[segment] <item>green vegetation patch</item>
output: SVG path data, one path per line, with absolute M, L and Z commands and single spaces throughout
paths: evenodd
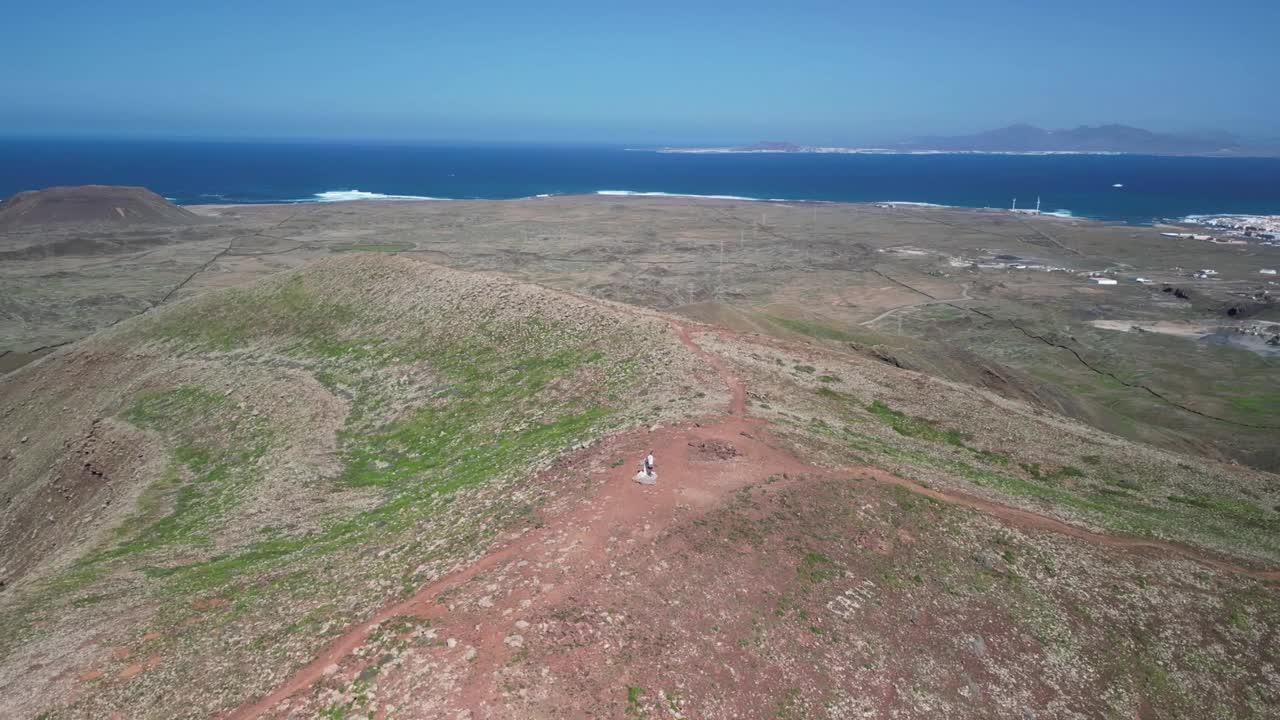
M 548 387 L 557 381 L 576 377 L 594 354 L 586 348 L 506 361 L 496 354 L 479 353 L 471 364 L 451 364 L 452 349 L 440 350 L 440 364 L 452 375 L 462 378 L 439 393 L 439 400 L 383 428 L 363 429 L 359 404 L 377 399 L 375 394 L 358 395 L 348 427 L 342 434 L 346 463 L 338 482 L 351 487 L 375 489 L 385 494 L 382 501 L 372 509 L 333 522 L 322 530 L 299 537 L 262 540 L 235 554 L 177 569 L 170 580 L 185 592 L 221 586 L 242 575 L 372 544 L 381 544 L 448 511 L 450 496 L 462 489 L 477 487 L 501 477 L 510 477 L 597 431 L 613 412 L 604 405 L 581 406 L 576 398 L 556 396 Z M 629 373 L 620 368 L 612 382 L 624 382 Z M 467 544 L 483 540 L 460 531 Z M 496 518 L 480 517 L 476 527 Z M 514 508 L 498 509 L 494 512 L 516 513 Z
M 1031 462 L 1020 466 L 1026 478 L 1009 471 L 1009 459 L 992 463 L 988 455 L 962 444 L 953 444 L 932 425 L 914 419 L 875 402 L 868 411 L 904 439 L 898 442 L 815 419 L 807 424 L 791 422 L 809 437 L 825 438 L 857 453 L 858 460 L 902 474 L 904 466 L 938 471 L 1011 496 L 1071 512 L 1110 531 L 1143 537 L 1175 539 L 1213 546 L 1224 545 L 1280 557 L 1280 513 L 1269 511 L 1245 500 L 1199 495 L 1160 495 L 1136 492 L 1148 487 L 1146 482 L 1117 471 L 1088 473 L 1068 464 L 1051 470 Z M 829 388 L 818 388 L 817 394 L 844 401 L 840 406 L 852 422 L 858 419 L 851 411 L 859 406 Z M 968 462 L 967 458 L 983 459 L 982 465 Z M 1088 481 L 1097 473 L 1096 482 Z
M 850 342 L 867 341 L 870 336 L 856 334 L 819 323 L 769 315 L 765 317 L 770 321 L 790 331 L 816 339 L 843 342 Z
M 89 564 L 177 544 L 204 546 L 211 541 L 206 531 L 214 530 L 218 519 L 237 508 L 256 479 L 252 466 L 269 451 L 273 436 L 267 422 L 232 405 L 225 396 L 194 385 L 142 393 L 121 416 L 138 427 L 160 432 L 172 445 L 171 462 L 165 475 L 145 490 L 134 513 L 116 530 L 118 545 L 86 556 L 81 562 Z
M 1259 393 L 1247 396 L 1231 398 L 1230 402 L 1233 409 L 1242 414 L 1260 417 L 1280 416 L 1280 393 Z
M 922 439 L 933 442 L 942 442 L 956 447 L 965 448 L 965 436 L 958 431 L 940 428 L 933 422 L 909 416 L 899 411 L 894 410 L 879 400 L 875 400 L 866 408 L 870 413 L 895 430 L 899 434 Z
M 31 595 L 34 601 L 2 618 L 14 631 L 6 647 L 35 631 L 32 622 L 62 613 L 74 603 L 86 608 L 127 595 L 155 602 L 159 626 L 187 627 L 193 600 L 218 597 L 217 609 L 204 611 L 203 637 L 216 638 L 240 616 L 256 619 L 254 642 L 266 653 L 308 651 L 326 626 L 342 627 L 354 601 L 385 602 L 388 596 L 411 593 L 433 573 L 484 547 L 502 528 L 531 519 L 541 492 L 523 492 L 520 503 L 510 499 L 552 458 L 611 429 L 617 406 L 633 395 L 649 350 L 587 325 L 481 312 L 469 317 L 392 317 L 377 303 L 349 305 L 322 292 L 309 275 L 288 277 L 250 290 L 219 291 L 165 310 L 128 328 L 129 341 L 161 341 L 180 353 L 251 349 L 255 362 L 306 372 L 350 404 L 340 439 L 342 469 L 334 479 L 315 477 L 307 492 L 315 499 L 332 490 L 337 501 L 302 517 L 310 521 L 301 529 L 283 513 L 266 527 L 225 532 L 247 522 L 244 503 L 262 477 L 264 456 L 285 450 L 287 437 L 238 401 L 203 386 L 163 388 L 138 394 L 119 417 L 160 436 L 170 453 L 168 470 L 148 487 L 113 537 Z M 190 642 L 189 631 L 174 630 L 174 642 Z M 498 484 L 501 492 L 462 493 Z
M 187 343 L 203 348 L 226 351 L 245 346 L 256 339 L 270 336 L 295 338 L 300 348 L 319 355 L 336 355 L 351 349 L 353 345 L 344 335 L 358 315 L 351 306 L 330 300 L 308 287 L 301 276 L 296 275 L 277 285 L 245 290 L 231 289 L 177 312 L 167 313 L 157 319 L 148 332 L 155 337 Z
M 627 716 L 633 718 L 643 717 L 644 713 L 644 707 L 643 705 L 646 692 L 645 688 L 637 686 L 627 686 Z
M 797 569 L 797 574 L 800 579 L 810 583 L 818 583 L 830 579 L 838 574 L 838 569 L 830 558 L 819 552 L 810 551 L 806 553 Z

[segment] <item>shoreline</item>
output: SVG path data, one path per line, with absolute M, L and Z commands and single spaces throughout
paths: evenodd
M 602 190 L 588 193 L 544 194 L 514 198 L 453 198 L 365 193 L 361 197 L 300 199 L 248 202 L 190 203 L 171 198 L 166 199 L 181 207 L 191 209 L 228 209 L 242 207 L 345 204 L 349 203 L 398 205 L 422 203 L 512 203 L 545 200 L 614 200 L 636 198 L 651 200 L 673 200 L 707 202 L 743 202 L 780 205 L 827 205 L 866 206 L 883 209 L 947 210 L 992 213 L 1006 213 L 1023 217 L 1027 216 L 1140 226 L 1153 226 L 1163 221 L 1148 223 L 1130 223 L 1125 221 L 1077 215 L 1070 210 L 1060 209 L 1039 211 L 981 206 L 952 205 L 920 201 L 896 200 L 866 201 L 772 198 L 755 198 L 747 196 L 636 191 Z M 331 195 L 327 192 L 316 195 Z
M 288 199 L 247 202 L 188 202 L 166 197 L 181 207 L 197 209 L 227 209 L 239 207 L 249 207 L 359 203 L 395 204 L 472 202 L 477 203 L 508 203 L 547 200 L 617 200 L 635 198 L 654 200 L 673 200 L 707 202 L 744 202 L 783 205 L 851 205 L 890 209 L 941 210 L 1007 214 L 1019 217 L 1036 217 L 1070 221 L 1082 221 L 1140 227 L 1181 226 L 1203 228 L 1212 228 L 1208 220 L 1230 218 L 1274 218 L 1280 223 L 1280 209 L 1275 213 L 1198 213 L 1172 218 L 1156 218 L 1143 222 L 1078 214 L 1066 208 L 1035 210 L 947 204 L 913 200 L 836 200 L 793 198 L 762 198 L 723 194 L 676 193 L 657 191 L 603 190 L 581 193 L 548 193 L 512 198 L 457 198 L 388 194 L 352 190 L 348 191 L 323 191 L 310 198 Z

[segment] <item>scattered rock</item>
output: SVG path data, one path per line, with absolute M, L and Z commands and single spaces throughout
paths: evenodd
M 976 657 L 983 657 L 986 653 L 986 647 L 985 640 L 980 636 L 975 636 L 969 640 L 969 649 Z
M 973 558 L 979 565 L 988 570 L 995 570 L 997 559 L 991 552 L 982 552 L 981 553 L 975 554 Z
M 729 442 L 713 439 L 697 443 L 691 442 L 687 444 L 693 449 L 691 460 L 697 461 L 706 461 L 710 462 L 730 460 L 741 455 L 740 451 Z

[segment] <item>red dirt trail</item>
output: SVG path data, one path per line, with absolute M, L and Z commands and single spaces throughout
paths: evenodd
M 437 620 L 448 616 L 458 640 L 475 648 L 475 659 L 449 705 L 459 708 L 483 708 L 492 699 L 491 672 L 501 664 L 509 631 L 490 619 L 496 609 L 475 612 L 441 603 L 441 595 L 491 571 L 522 577 L 521 587 L 538 587 L 538 572 L 551 567 L 572 567 L 574 576 L 581 579 L 596 577 L 606 570 L 619 543 L 648 543 L 675 523 L 712 510 L 737 489 L 783 474 L 816 477 L 859 478 L 902 487 L 942 502 L 972 508 L 1016 527 L 1052 532 L 1117 549 L 1181 556 L 1218 570 L 1270 581 L 1280 581 L 1280 570 L 1255 570 L 1176 543 L 1100 534 L 1031 512 L 966 495 L 929 488 L 874 468 L 860 467 L 835 471 L 813 467 L 793 455 L 768 433 L 764 421 L 745 417 L 746 387 L 722 359 L 699 346 L 692 335 L 720 329 L 672 322 L 672 329 L 685 346 L 715 369 L 732 395 L 727 415 L 700 423 L 685 423 L 653 431 L 638 430 L 618 435 L 567 459 L 555 472 L 584 471 L 595 457 L 640 457 L 651 448 L 657 460 L 658 485 L 646 487 L 632 482 L 633 464 L 605 470 L 609 478 L 568 511 L 546 519 L 541 527 L 522 532 L 475 563 L 424 586 L 412 598 L 383 608 L 368 620 L 352 628 L 268 695 L 240 706 L 225 717 L 231 720 L 286 716 L 290 699 L 303 695 L 352 657 L 382 623 L 401 616 Z M 533 592 L 523 589 L 502 600 L 503 606 L 525 601 L 545 607 L 572 594 L 574 585 L 567 583 Z M 729 457 L 707 457 L 706 447 L 732 449 Z
M 736 376 L 732 374 L 727 365 L 721 358 L 706 351 L 692 339 L 688 325 L 673 322 L 672 326 L 682 343 L 697 356 L 701 358 L 714 368 L 731 391 L 733 397 L 727 413 L 741 417 L 745 414 L 746 397 L 747 393 L 745 384 Z

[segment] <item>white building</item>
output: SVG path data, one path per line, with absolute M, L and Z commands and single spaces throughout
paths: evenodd
M 1088 277 L 1089 282 L 1099 285 L 1117 285 L 1117 281 L 1115 279 L 1103 277 Z

